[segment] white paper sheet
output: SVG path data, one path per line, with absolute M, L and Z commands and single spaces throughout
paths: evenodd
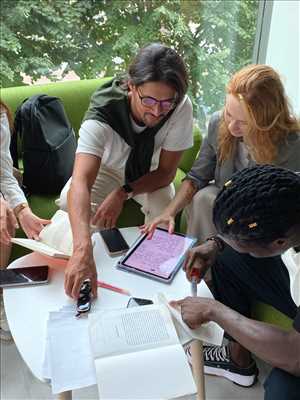
M 88 319 L 84 318 L 76 319 L 74 314 L 63 313 L 59 316 L 55 315 L 49 320 L 48 329 L 49 341 L 50 343 L 48 357 L 50 357 L 50 368 L 46 372 L 50 371 L 51 377 L 52 390 L 54 394 L 69 390 L 72 390 L 92 385 L 96 383 L 95 367 L 91 353 L 88 332 Z
M 187 338 L 190 337 L 190 339 L 198 339 L 205 342 L 216 345 L 221 345 L 223 340 L 224 331 L 219 325 L 212 321 L 202 325 L 196 329 L 190 329 L 185 323 L 182 319 L 180 311 L 170 306 L 168 301 L 166 297 L 162 293 L 158 293 L 156 297 L 156 301 L 160 304 L 164 304 L 169 310 L 173 318 L 178 322 L 176 326 L 179 336 L 182 337 L 183 342 L 181 341 L 182 344 L 184 344 L 188 341 Z

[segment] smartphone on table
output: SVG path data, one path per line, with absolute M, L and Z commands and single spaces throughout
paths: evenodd
M 39 266 L 35 266 L 20 268 L 5 269 L 0 270 L 0 287 L 4 288 L 8 287 L 27 286 L 45 284 L 49 282 L 49 267 L 46 265 L 41 265 Z
M 120 255 L 126 252 L 129 248 L 129 246 L 120 231 L 116 228 L 111 228 L 113 229 L 107 229 L 99 231 L 100 234 L 103 240 L 105 246 L 109 255 L 114 256 Z
M 131 297 L 128 302 L 127 307 L 127 308 L 139 306 L 149 305 L 153 304 L 153 300 L 141 298 Z

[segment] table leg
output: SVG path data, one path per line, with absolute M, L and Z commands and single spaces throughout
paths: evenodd
M 192 365 L 194 378 L 197 389 L 197 400 L 205 400 L 205 386 L 204 371 L 203 350 L 203 346 L 202 342 L 203 341 L 195 340 L 191 343 L 191 347 Z
M 59 393 L 57 397 L 57 400 L 72 400 L 72 390 L 68 391 L 67 391 Z

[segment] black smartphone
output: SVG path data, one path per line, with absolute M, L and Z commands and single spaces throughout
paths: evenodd
M 127 306 L 127 308 L 139 306 L 150 305 L 154 302 L 148 299 L 132 297 L 132 298 L 129 299 Z
M 20 268 L 8 269 L 0 270 L 0 287 L 5 288 L 10 287 L 45 284 L 49 282 L 49 267 L 46 265 L 42 265 L 40 266 L 36 266 Z
M 108 229 L 99 231 L 109 255 L 113 256 L 115 255 L 119 255 L 125 252 L 129 249 L 129 246 L 122 235 L 118 228 L 111 228 L 113 229 Z

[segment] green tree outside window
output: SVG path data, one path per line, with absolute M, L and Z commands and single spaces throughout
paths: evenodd
M 190 81 L 189 93 L 192 99 L 196 118 L 203 121 L 204 113 L 213 111 L 222 107 L 224 96 L 224 87 L 230 75 L 251 61 L 254 42 L 258 7 L 259 0 L 1 0 L 1 31 L 0 46 L 1 50 L 0 69 L 1 87 L 23 85 L 21 72 L 31 76 L 33 81 L 43 76 L 55 80 L 53 72 L 64 65 L 63 75 L 72 70 L 82 79 L 95 78 L 99 76 L 110 76 L 124 72 L 138 48 L 154 41 L 158 41 L 175 48 L 184 58 L 189 71 Z

